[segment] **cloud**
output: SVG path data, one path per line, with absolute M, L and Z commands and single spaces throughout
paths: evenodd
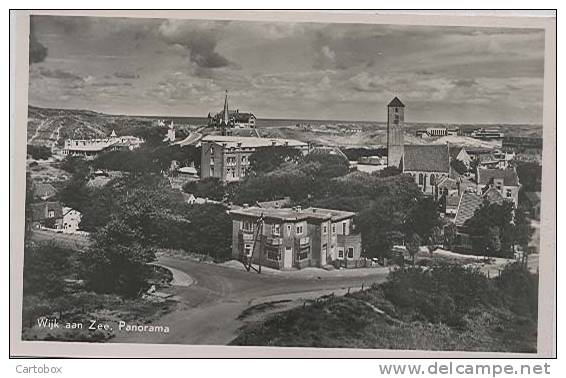
M 191 61 L 201 68 L 219 68 L 231 65 L 229 60 L 216 51 L 219 37 L 217 28 L 223 23 L 190 22 L 186 22 L 174 20 L 169 20 L 162 23 L 159 27 L 159 32 L 162 38 L 168 43 L 174 45 L 181 46 L 189 51 Z
M 48 49 L 42 44 L 37 40 L 34 24 L 34 19 L 35 18 L 31 17 L 30 22 L 29 47 L 29 62 L 30 64 L 43 62 L 47 56 Z
M 118 71 L 120 72 L 115 72 L 114 75 L 116 78 L 127 79 L 136 79 L 140 78 L 140 75 L 136 73 L 124 71 Z
M 470 88 L 478 84 L 476 80 L 474 79 L 456 79 L 458 80 L 453 80 L 452 83 L 453 84 L 458 87 Z
M 81 76 L 71 72 L 62 70 L 63 69 L 56 69 L 52 70 L 44 68 L 40 68 L 39 72 L 43 77 L 55 79 L 67 80 L 86 81 L 84 80 L 86 79 Z

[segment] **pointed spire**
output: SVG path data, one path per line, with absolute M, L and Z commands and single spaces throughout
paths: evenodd
M 110 136 L 112 137 L 116 137 L 117 136 L 114 129 L 113 131 L 112 129 L 112 132 Z
M 223 116 L 223 120 L 222 120 L 225 125 L 228 125 L 229 119 L 228 100 L 228 90 L 226 90 L 224 107 Z

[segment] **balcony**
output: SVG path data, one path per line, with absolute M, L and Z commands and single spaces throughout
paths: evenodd
M 310 237 L 306 236 L 308 237 L 304 237 L 298 238 L 300 246 L 301 245 L 305 245 L 310 243 Z

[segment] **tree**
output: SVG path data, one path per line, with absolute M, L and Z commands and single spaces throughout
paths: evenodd
M 43 297 L 53 298 L 64 294 L 65 284 L 64 280 L 70 273 L 70 265 L 69 258 L 72 252 L 68 249 L 62 248 L 51 243 L 42 243 L 40 244 L 29 244 L 24 247 L 24 262 L 23 283 L 24 295 L 37 295 Z
M 513 224 L 514 212 L 515 212 L 514 205 L 511 201 L 504 201 L 500 204 L 496 203 L 491 203 L 485 200 L 475 212 L 473 217 L 469 219 L 466 225 L 470 234 L 475 242 L 474 248 L 489 256 L 510 257 L 513 255 L 513 247 L 516 239 L 515 228 Z
M 152 268 L 147 264 L 155 260 L 155 248 L 164 242 L 164 228 L 170 221 L 176 221 L 180 218 L 172 213 L 170 200 L 163 188 L 161 181 L 153 181 L 151 177 L 143 179 L 137 177 L 126 180 L 126 183 L 138 182 L 138 185 L 128 186 L 115 203 L 116 208 L 110 215 L 110 221 L 92 235 L 93 242 L 88 251 L 83 255 L 82 264 L 86 283 L 89 288 L 99 293 L 114 293 L 127 297 L 135 297 L 141 294 L 147 287 L 147 281 L 151 274 Z
M 456 225 L 452 222 L 450 222 L 444 226 L 443 233 L 443 237 L 444 237 L 443 241 L 447 249 L 452 249 L 453 246 L 456 239 L 457 233 L 457 229 Z
M 414 233 L 418 234 L 421 238 L 421 240 L 429 240 L 432 234 L 433 230 L 441 225 L 438 209 L 438 203 L 432 197 L 422 197 L 416 201 L 415 205 L 409 210 L 405 222 L 405 235 L 410 235 Z
M 388 177 L 397 175 L 401 174 L 401 170 L 397 167 L 391 166 L 389 166 L 383 169 L 384 170 L 379 171 L 379 176 L 382 177 Z
M 414 267 L 415 263 L 415 259 L 420 249 L 421 243 L 421 239 L 418 234 L 414 233 L 408 238 L 408 239 L 406 243 L 406 248 L 412 260 L 412 264 Z
M 249 157 L 251 173 L 262 174 L 273 171 L 285 163 L 289 163 L 298 164 L 302 162 L 304 158 L 302 153 L 299 149 L 287 146 L 274 146 L 266 148 L 259 148 L 253 153 Z
M 225 187 L 219 178 L 210 177 L 197 181 L 187 182 L 183 187 L 183 192 L 192 194 L 196 197 L 208 198 L 217 201 L 222 201 L 226 194 Z
M 36 160 L 45 160 L 49 159 L 52 155 L 51 149 L 50 148 L 45 146 L 31 145 L 27 144 L 27 154 Z
M 465 163 L 458 159 L 452 159 L 450 162 L 450 164 L 451 168 L 459 174 L 461 175 L 465 174 L 468 170 L 468 169 Z
M 443 236 L 443 232 L 441 227 L 437 226 L 434 226 L 427 240 L 427 247 L 429 251 L 430 254 L 432 255 L 434 251 L 438 246 L 442 244 L 444 239 Z
M 535 162 L 527 162 L 515 161 L 516 170 L 523 190 L 530 192 L 540 192 L 541 190 L 542 170 L 542 166 Z

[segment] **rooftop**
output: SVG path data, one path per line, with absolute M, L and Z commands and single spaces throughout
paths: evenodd
M 388 105 L 388 107 L 403 107 L 406 106 L 402 103 L 398 97 L 394 97 L 394 98 Z
M 449 173 L 450 169 L 450 161 L 448 147 L 447 145 L 404 145 L 403 166 L 403 171 L 442 172 Z
M 494 179 L 503 179 L 503 186 L 519 186 L 519 181 L 518 176 L 516 172 L 513 168 L 503 169 L 478 168 L 477 177 L 478 184 L 482 185 L 486 185 L 492 183 Z
M 327 220 L 338 221 L 353 217 L 356 213 L 330 209 L 316 208 L 312 207 L 304 209 L 292 208 L 271 208 L 249 207 L 236 209 L 230 211 L 231 214 L 256 217 L 262 216 L 265 218 L 275 219 L 285 221 L 298 221 L 310 219 L 315 220 Z

